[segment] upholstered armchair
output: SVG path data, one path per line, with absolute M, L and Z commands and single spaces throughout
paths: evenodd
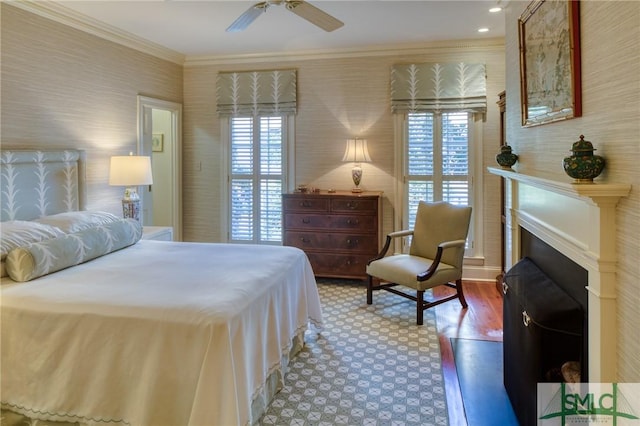
M 366 270 L 368 275 L 367 290 L 367 304 L 373 304 L 373 290 L 385 290 L 412 300 L 416 301 L 416 318 L 418 326 L 423 324 L 423 311 L 431 307 L 458 298 L 463 308 L 467 307 L 462 286 L 462 272 L 465 247 L 471 216 L 471 207 L 457 206 L 444 202 L 429 203 L 419 202 L 414 229 L 394 232 L 387 235 L 385 245 L 377 257 L 369 261 Z M 455 293 L 436 300 L 424 301 L 424 291 L 440 285 L 444 285 L 456 289 Z M 399 238 L 411 236 L 409 254 L 398 254 L 386 255 L 394 238 Z M 398 290 L 395 286 L 402 286 L 416 291 L 415 297 L 410 290 Z

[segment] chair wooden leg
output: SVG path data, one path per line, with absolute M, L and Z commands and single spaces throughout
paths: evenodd
M 458 279 L 457 281 L 456 279 L 456 291 L 461 304 L 463 308 L 467 308 L 468 305 L 464 296 L 463 288 L 462 283 L 462 279 Z
M 423 315 L 424 309 L 423 305 L 424 297 L 424 291 L 418 290 L 416 296 L 416 321 L 417 325 L 423 325 Z
M 373 286 L 373 280 L 372 276 L 368 276 L 367 287 L 367 304 L 370 305 L 372 304 Z

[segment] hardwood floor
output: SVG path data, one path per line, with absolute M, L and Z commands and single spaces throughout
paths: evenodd
M 450 426 L 473 426 L 467 424 L 451 344 L 450 337 L 497 341 L 502 341 L 502 297 L 493 282 L 483 282 L 465 281 L 463 285 L 465 297 L 469 307 L 463 310 L 458 301 L 451 301 L 435 307 L 440 345 L 442 354 L 442 363 L 446 389 Z M 440 297 L 453 291 L 445 287 L 434 289 L 434 297 Z

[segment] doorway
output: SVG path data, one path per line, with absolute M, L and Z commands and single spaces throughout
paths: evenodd
M 171 226 L 173 230 L 173 240 L 182 241 L 181 158 L 181 151 L 182 105 L 177 103 L 138 95 L 138 154 L 151 156 L 153 179 L 153 185 L 145 187 L 141 194 L 141 213 L 143 225 L 152 226 Z

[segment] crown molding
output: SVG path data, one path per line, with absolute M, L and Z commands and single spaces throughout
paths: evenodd
M 186 56 L 184 67 L 238 64 L 268 62 L 280 62 L 310 60 L 390 56 L 433 54 L 444 51 L 449 53 L 459 50 L 466 52 L 505 52 L 505 38 L 491 38 L 485 39 L 453 40 L 404 45 L 371 46 L 363 48 L 354 48 L 323 50 L 263 53 L 257 54 Z
M 94 19 L 53 2 L 37 0 L 4 0 L 5 3 L 54 21 L 71 27 L 107 40 L 183 66 L 185 59 L 185 55 L 127 32 Z
M 243 54 L 188 56 L 99 21 L 53 2 L 44 0 L 0 0 L 5 3 L 54 21 L 113 42 L 168 61 L 187 67 L 270 62 L 285 62 L 311 60 L 410 55 L 420 55 L 438 53 L 444 51 L 451 53 L 457 50 L 467 52 L 504 52 L 505 44 L 504 38 L 497 38 L 441 41 L 415 44 L 374 46 L 354 48 Z

